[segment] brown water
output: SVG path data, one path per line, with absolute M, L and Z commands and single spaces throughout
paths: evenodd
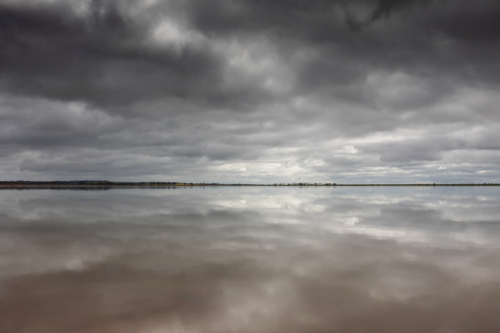
M 133 332 L 147 333 L 174 332 L 406 332 L 500 332 L 500 189 L 494 188 L 200 188 L 167 190 L 117 189 L 106 191 L 35 190 L 27 191 L 0 191 L 0 333 Z

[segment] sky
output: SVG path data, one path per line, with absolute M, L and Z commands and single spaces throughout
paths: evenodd
M 0 180 L 53 180 L 98 179 L 120 181 L 160 181 L 274 183 L 291 182 L 382 183 L 450 182 L 459 183 L 500 182 L 500 1 L 494 0 L 81 0 L 0 0 Z

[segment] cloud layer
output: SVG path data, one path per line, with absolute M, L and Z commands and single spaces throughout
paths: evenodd
M 498 89 L 500 82 L 498 18 L 500 6 L 496 1 L 369 0 L 340 1 L 252 0 L 124 1 L 96 0 L 82 1 L 4 0 L 0 2 L 0 178 L 5 179 L 62 179 L 157 180 L 275 182 L 302 181 L 367 182 L 500 182 Z

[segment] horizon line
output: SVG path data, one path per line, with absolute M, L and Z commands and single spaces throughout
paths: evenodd
M 119 181 L 119 182 L 103 180 L 80 180 L 64 181 L 60 180 L 50 181 L 32 181 L 19 180 L 15 181 L 0 181 L 0 187 L 5 188 L 49 187 L 77 187 L 81 186 L 86 187 L 173 187 L 189 187 L 194 186 L 198 187 L 209 186 L 274 186 L 272 187 L 299 186 L 326 186 L 330 187 L 341 186 L 500 186 L 500 183 L 432 183 L 355 183 L 314 182 L 270 183 L 228 183 L 206 182 L 185 182 L 135 181 L 127 182 Z

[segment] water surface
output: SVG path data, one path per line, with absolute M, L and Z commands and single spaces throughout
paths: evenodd
M 218 187 L 214 188 L 144 189 L 115 189 L 103 191 L 42 190 L 0 190 L 0 333 L 116 332 L 379 332 L 500 332 L 500 204 L 500 188 L 484 187 L 423 188 L 413 187 L 317 188 Z

